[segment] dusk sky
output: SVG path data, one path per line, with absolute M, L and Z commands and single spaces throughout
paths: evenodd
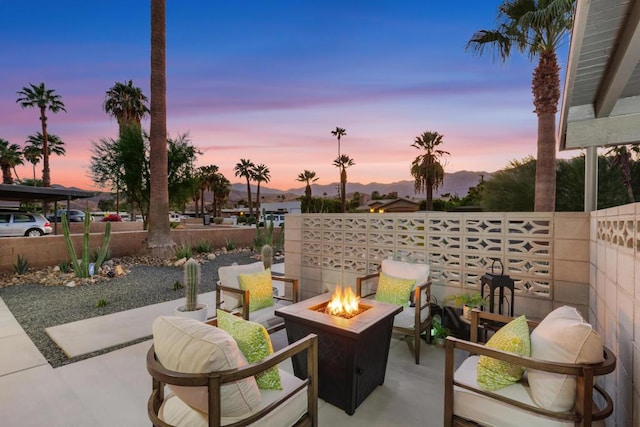
M 319 185 L 338 181 L 339 175 L 332 163 L 337 155 L 337 140 L 329 133 L 339 125 L 348 131 L 341 141 L 341 151 L 355 160 L 356 165 L 348 169 L 348 182 L 383 183 L 411 179 L 408 168 L 419 151 L 410 145 L 423 131 L 436 131 L 444 135 L 443 149 L 450 152 L 445 171 L 495 171 L 536 152 L 536 115 L 532 112 L 531 75 L 535 64 L 516 52 L 508 63 L 494 62 L 490 53 L 477 57 L 465 51 L 465 44 L 477 29 L 494 29 L 498 0 L 400 1 L 359 0 L 223 1 L 167 1 L 167 128 L 171 137 L 187 132 L 194 146 L 202 151 L 197 166 L 215 164 L 231 182 L 242 182 L 234 176 L 233 166 L 242 158 L 269 166 L 272 181 L 264 186 L 286 190 L 304 185 L 295 179 L 305 168 L 317 172 Z M 114 83 L 131 80 L 149 97 L 150 55 L 150 1 L 38 1 L 3 1 L 0 5 L 0 43 L 3 61 L 0 70 L 0 137 L 23 146 L 27 136 L 40 131 L 39 112 L 34 109 L 23 109 L 15 102 L 22 87 L 42 82 L 61 96 L 68 113 L 48 114 L 48 131 L 61 137 L 68 154 L 50 157 L 52 183 L 89 189 L 95 188 L 88 175 L 92 142 L 117 137 L 117 122 L 102 111 L 105 93 Z M 17 168 L 20 178 L 32 177 L 31 165 Z M 567 45 L 558 54 L 564 77 Z M 576 156 L 578 152 L 570 152 L 559 157 Z M 40 178 L 42 162 L 36 168 Z M 148 130 L 148 118 L 142 126 Z

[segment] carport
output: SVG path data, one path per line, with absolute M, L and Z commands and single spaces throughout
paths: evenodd
M 9 184 L 0 184 L 0 201 L 37 201 L 45 203 L 54 203 L 54 212 L 57 211 L 57 201 L 67 201 L 67 208 L 69 208 L 71 200 L 94 197 L 100 194 L 99 192 L 73 189 L 49 187 L 38 187 Z M 57 234 L 57 221 L 54 225 L 54 234 Z

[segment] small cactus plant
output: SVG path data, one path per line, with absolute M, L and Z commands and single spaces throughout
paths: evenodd
M 200 266 L 197 261 L 191 258 L 185 263 L 184 272 L 184 279 L 186 290 L 186 306 L 185 311 L 195 311 L 198 307 L 198 289 L 200 281 Z
M 265 269 L 267 269 L 271 268 L 273 257 L 273 250 L 271 246 L 269 245 L 263 245 L 261 249 L 261 255 L 263 264 Z

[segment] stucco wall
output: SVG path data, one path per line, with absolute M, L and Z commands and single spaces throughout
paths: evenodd
M 32 267 L 52 266 L 61 261 L 69 260 L 68 252 L 63 235 L 50 235 L 34 238 L 0 238 L 0 271 L 13 271 L 18 255 L 26 258 Z M 193 246 L 200 241 L 207 240 L 211 242 L 215 248 L 226 247 L 227 239 L 233 243 L 235 247 L 252 247 L 256 232 L 255 227 L 226 227 L 212 228 L 208 227 L 177 229 L 171 231 L 173 241 L 177 244 L 185 243 Z M 113 257 L 141 254 L 146 251 L 146 231 L 117 231 L 116 227 L 113 227 L 109 246 Z M 91 252 L 103 243 L 103 232 L 93 232 L 90 236 Z M 72 234 L 72 238 L 77 255 L 80 256 L 82 250 L 83 234 Z M 102 223 L 91 224 L 92 229 L 102 229 Z

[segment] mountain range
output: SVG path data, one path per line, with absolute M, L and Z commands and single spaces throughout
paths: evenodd
M 461 171 L 453 173 L 445 173 L 443 185 L 434 192 L 434 198 L 444 194 L 456 195 L 463 198 L 470 188 L 476 186 L 482 178 L 487 179 L 492 175 L 488 172 L 468 171 Z M 399 197 L 412 198 L 424 198 L 424 193 L 414 193 L 414 181 L 407 180 L 390 183 L 378 183 L 374 182 L 366 184 L 347 182 L 347 194 L 350 195 L 356 192 L 363 194 L 371 194 L 374 190 L 383 195 L 396 191 Z M 284 190 L 274 189 L 267 186 L 261 185 L 260 194 L 266 198 L 283 195 L 288 198 L 293 196 L 298 197 L 304 195 L 305 186 Z M 312 184 L 312 195 L 317 196 L 322 196 L 326 193 L 328 197 L 337 196 L 339 183 L 335 182 L 327 185 Z M 246 183 L 233 183 L 230 200 L 236 201 L 247 197 Z M 251 184 L 252 193 L 256 192 L 256 186 Z

